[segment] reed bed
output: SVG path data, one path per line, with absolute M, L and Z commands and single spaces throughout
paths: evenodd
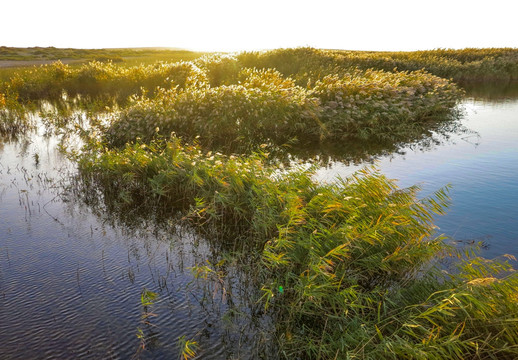
M 237 243 L 234 248 L 247 249 L 249 256 L 258 258 L 254 279 L 263 292 L 261 303 L 276 320 L 275 332 L 282 358 L 321 359 L 335 358 L 366 359 L 441 359 L 490 358 L 511 359 L 518 357 L 518 299 L 516 295 L 518 277 L 507 261 L 487 260 L 456 250 L 434 231 L 433 217 L 444 212 L 448 203 L 447 189 L 442 189 L 429 198 L 419 199 L 417 186 L 402 189 L 374 169 L 364 171 L 333 184 L 323 184 L 313 181 L 311 169 L 296 169 L 284 172 L 265 164 L 266 153 L 239 157 L 207 152 L 196 146 L 184 146 L 179 138 L 174 137 L 167 140 L 128 144 L 121 149 L 110 150 L 101 144 L 93 146 L 80 157 L 79 167 L 88 191 L 96 190 L 108 198 L 117 193 L 120 206 L 140 206 L 147 202 L 172 213 L 180 212 L 187 219 L 201 227 L 225 233 Z M 452 256 L 459 258 L 457 271 L 448 271 L 439 262 Z
M 267 143 L 297 140 L 341 142 L 357 139 L 393 142 L 412 133 L 423 134 L 422 124 L 440 122 L 452 115 L 462 92 L 450 81 L 440 77 L 459 71 L 454 77 L 465 80 L 491 79 L 510 80 L 515 79 L 514 49 L 498 49 L 404 53 L 354 53 L 303 48 L 231 55 L 209 55 L 193 61 L 126 67 L 96 61 L 74 69 L 60 62 L 18 73 L 0 86 L 0 129 L 8 134 L 23 130 L 16 122 L 25 119 L 16 113 L 24 105 L 47 99 L 102 104 L 104 99 L 112 99 L 121 106 L 106 124 L 97 123 L 89 130 L 101 132 L 76 154 L 84 192 L 95 194 L 114 207 L 137 208 L 147 205 L 173 217 L 179 215 L 199 228 L 214 231 L 214 241 L 228 241 L 227 249 L 240 249 L 255 261 L 253 281 L 263 294 L 259 300 L 267 313 L 275 319 L 275 336 L 281 358 L 320 359 L 514 359 L 518 357 L 518 278 L 507 259 L 486 260 L 469 253 L 463 254 L 435 232 L 434 217 L 445 212 L 448 202 L 447 189 L 438 190 L 432 197 L 420 199 L 418 186 L 402 189 L 373 168 L 328 185 L 313 181 L 311 168 L 284 169 L 268 162 Z M 262 144 L 254 155 L 225 155 L 209 150 L 205 146 L 243 144 Z M 73 127 L 74 117 L 64 109 L 63 113 L 70 121 L 47 116 L 56 126 Z M 459 268 L 452 271 L 441 263 L 453 257 Z
M 145 96 L 137 99 L 122 111 L 107 131 L 109 144 L 119 146 L 138 137 L 147 142 L 157 134 L 167 137 L 172 131 L 188 140 L 197 137 L 203 145 L 235 145 L 249 142 L 282 144 L 295 138 L 303 142 L 342 141 L 358 139 L 368 139 L 374 141 L 397 141 L 423 132 L 423 123 L 451 118 L 462 93 L 455 85 L 448 81 L 423 72 L 408 72 L 390 73 L 376 70 L 356 71 L 341 76 L 335 75 L 326 76 L 309 87 L 297 86 L 294 80 L 273 69 L 261 70 L 245 68 L 236 75 L 237 84 L 214 86 L 210 85 L 211 72 L 205 77 L 197 75 L 191 86 L 158 92 L 153 98 Z
M 240 249 L 255 261 L 253 281 L 263 294 L 258 300 L 275 320 L 279 357 L 290 359 L 466 359 L 513 359 L 518 357 L 518 277 L 507 260 L 486 260 L 469 253 L 463 254 L 435 233 L 434 217 L 444 213 L 448 203 L 447 188 L 420 200 L 418 186 L 402 189 L 373 168 L 328 185 L 313 181 L 311 168 L 284 169 L 268 163 L 267 143 L 298 140 L 344 142 L 358 138 L 391 143 L 411 132 L 422 134 L 422 124 L 439 122 L 452 115 L 462 92 L 450 81 L 422 70 L 427 60 L 435 66 L 449 56 L 448 71 L 474 66 L 481 70 L 492 61 L 506 63 L 515 55 L 514 50 L 494 50 L 414 54 L 350 53 L 303 48 L 275 50 L 271 52 L 205 56 L 194 61 L 122 68 L 112 63 L 93 62 L 75 69 L 60 63 L 32 69 L 12 77 L 0 87 L 0 114 L 13 114 L 17 106 L 42 100 L 84 101 L 102 104 L 105 97 L 121 104 L 106 124 L 96 123 L 90 130 L 101 134 L 89 139 L 82 151 L 76 154 L 84 192 L 97 195 L 113 207 L 130 208 L 149 206 L 171 216 L 179 215 L 199 228 L 214 231 L 214 240 L 230 242 L 226 249 Z M 262 144 L 254 155 L 224 155 L 206 148 L 218 144 L 252 144 Z M 452 271 L 441 262 L 454 257 L 459 268 Z M 58 116 L 51 121 L 58 126 L 74 126 Z M 515 76 L 512 63 L 507 69 L 507 81 Z M 387 66 L 395 59 L 401 62 L 397 71 Z M 82 135 L 93 135 L 82 128 Z M 74 121 L 68 111 L 62 113 Z
M 246 52 L 238 55 L 238 59 L 244 66 L 262 68 L 276 68 L 287 76 L 295 76 L 299 81 L 303 82 L 310 78 L 320 78 L 335 72 L 339 69 L 374 69 L 388 71 L 410 71 L 423 70 L 440 77 L 450 79 L 458 83 L 483 82 L 497 82 L 504 83 L 518 80 L 518 49 L 512 48 L 487 48 L 483 49 L 469 48 L 458 50 L 446 49 L 406 52 L 379 52 L 361 51 L 327 50 L 308 48 L 282 49 L 260 52 Z
M 27 109 L 18 102 L 16 97 L 10 94 L 4 94 L 0 93 L 0 136 L 10 138 L 23 134 L 34 128 L 33 122 L 28 113 Z
M 66 97 L 72 99 L 78 96 L 94 99 L 99 98 L 114 97 L 121 103 L 125 102 L 129 96 L 154 91 L 157 87 L 168 88 L 175 86 L 183 87 L 190 74 L 196 71 L 195 65 L 189 62 L 161 63 L 129 67 L 119 66 L 111 62 L 106 63 L 97 61 L 93 61 L 78 68 L 74 68 L 58 61 L 52 64 L 21 70 L 12 75 L 9 81 L 5 82 L 0 90 L 9 89 L 12 93 L 16 93 L 20 102 L 27 103 L 42 100 L 57 100 Z
M 17 72 L 0 86 L 0 93 L 14 93 L 20 104 L 29 104 L 43 100 L 76 102 L 114 101 L 126 109 L 116 118 L 109 132 L 112 143 L 121 145 L 136 138 L 150 139 L 158 128 L 160 134 L 167 137 L 173 131 L 187 139 L 200 136 L 203 142 L 210 145 L 225 142 L 232 144 L 254 141 L 282 143 L 294 139 L 317 142 L 322 140 L 341 141 L 357 138 L 379 141 L 397 141 L 402 135 L 422 131 L 419 125 L 427 121 L 447 118 L 462 95 L 461 91 L 449 81 L 422 71 L 388 71 L 372 69 L 360 69 L 343 60 L 344 54 L 307 48 L 278 50 L 262 53 L 244 53 L 233 55 L 206 55 L 190 62 L 162 63 L 128 67 L 96 61 L 77 67 L 71 67 L 60 62 Z
M 294 49 L 281 49 L 259 52 L 245 52 L 232 55 L 204 55 L 178 51 L 173 59 L 184 59 L 205 70 L 208 74 L 210 85 L 215 86 L 235 84 L 239 72 L 245 68 L 276 69 L 286 77 L 292 77 L 299 85 L 306 86 L 307 81 L 321 80 L 324 76 L 336 74 L 341 75 L 356 68 L 364 70 L 372 69 L 390 72 L 423 70 L 440 77 L 452 79 L 456 82 L 481 82 L 496 81 L 505 82 L 518 80 L 518 49 L 507 48 L 471 49 L 454 50 L 448 49 L 408 52 L 377 52 L 334 50 L 325 50 L 309 48 L 298 48 Z M 111 53 L 91 50 L 92 54 L 102 55 L 99 60 L 77 67 L 71 67 L 58 63 L 27 69 L 11 80 L 11 89 L 17 89 L 21 100 L 59 95 L 64 91 L 77 92 L 81 88 L 82 83 L 86 81 L 86 92 L 100 95 L 102 91 L 120 91 L 122 95 L 133 94 L 141 89 L 135 83 L 144 82 L 140 85 L 152 91 L 155 86 L 169 85 L 167 78 L 176 80 L 175 76 L 169 73 L 168 67 L 174 62 L 155 62 L 154 64 L 129 66 L 119 65 L 115 66 L 108 60 Z M 33 49 L 50 53 L 43 56 L 53 59 L 59 59 L 59 54 L 73 54 L 75 58 L 84 52 L 67 49 Z M 122 49 L 117 52 L 125 56 L 153 53 L 128 49 Z M 5 49 L 1 51 L 20 53 L 21 49 Z M 33 54 L 29 49 L 22 53 Z

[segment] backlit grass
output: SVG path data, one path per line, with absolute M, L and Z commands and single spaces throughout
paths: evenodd
M 461 254 L 435 233 L 434 216 L 444 213 L 448 202 L 447 189 L 439 190 L 431 198 L 419 199 L 417 186 L 403 189 L 373 169 L 332 184 L 322 184 L 314 181 L 310 170 L 296 169 L 284 173 L 264 163 L 265 154 L 248 157 L 227 156 L 216 153 L 207 153 L 195 146 L 184 146 L 178 138 L 166 141 L 132 144 L 118 150 L 106 150 L 101 144 L 84 153 L 79 164 L 87 189 L 98 191 L 113 203 L 113 194 L 117 194 L 120 206 L 141 206 L 147 203 L 175 214 L 179 212 L 197 226 L 226 234 L 237 243 L 229 248 L 247 249 L 251 257 L 258 256 L 254 279 L 263 292 L 261 302 L 275 320 L 275 333 L 280 349 L 279 357 L 313 359 L 343 358 L 360 359 L 446 359 L 487 358 L 512 359 L 518 356 L 518 299 L 516 295 L 518 277 L 507 261 L 493 261 Z M 450 272 L 442 271 L 439 260 L 459 256 L 457 270 Z
M 167 137 L 172 131 L 186 139 L 197 137 L 203 145 L 242 145 L 248 142 L 270 142 L 281 144 L 294 138 L 307 142 L 332 141 L 346 141 L 350 139 L 368 139 L 374 141 L 398 141 L 402 139 L 416 137 L 423 132 L 423 123 L 449 118 L 462 94 L 451 82 L 423 72 L 401 73 L 391 73 L 380 71 L 356 71 L 342 75 L 329 75 L 307 87 L 298 86 L 291 78 L 284 77 L 276 70 L 243 69 L 236 76 L 236 84 L 211 86 L 209 76 L 201 76 L 204 72 L 194 74 L 188 86 L 156 93 L 154 98 L 144 97 L 138 99 L 121 112 L 108 129 L 108 141 L 113 145 L 121 145 L 138 137 L 147 142 L 157 133 Z

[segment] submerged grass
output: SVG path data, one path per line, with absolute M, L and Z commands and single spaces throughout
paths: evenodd
M 0 93 L 0 136 L 11 138 L 25 133 L 34 127 L 34 125 L 30 117 L 26 108 L 18 102 L 16 97 L 8 93 L 6 94 Z
M 444 212 L 448 201 L 446 188 L 429 198 L 418 199 L 418 186 L 402 189 L 375 170 L 366 170 L 332 185 L 314 182 L 311 170 L 297 169 L 284 173 L 264 164 L 265 153 L 249 157 L 226 156 L 216 153 L 206 153 L 196 146 L 185 146 L 175 137 L 166 141 L 129 144 L 119 150 L 93 149 L 83 154 L 79 164 L 85 183 L 93 189 L 102 189 L 108 194 L 118 193 L 120 204 L 139 204 L 150 202 L 169 211 L 180 211 L 194 223 L 232 235 L 228 237 L 258 257 L 255 280 L 264 293 L 260 301 L 277 322 L 275 330 L 283 358 L 417 359 L 514 358 L 518 355 L 518 299 L 516 295 L 518 277 L 507 262 L 465 257 L 459 260 L 459 269 L 451 274 L 440 270 L 439 260 L 458 253 L 441 238 L 435 236 L 434 216 Z

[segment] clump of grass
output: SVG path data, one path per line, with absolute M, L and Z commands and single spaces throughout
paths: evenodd
M 17 97 L 10 93 L 4 94 L 0 92 L 0 136 L 15 137 L 32 129 L 34 125 L 29 116 L 28 110 L 17 101 Z
M 138 99 L 134 104 L 123 111 L 120 116 L 110 127 L 107 138 L 112 145 L 120 145 L 139 137 L 145 141 L 152 139 L 157 129 L 160 135 L 167 136 L 173 131 L 188 140 L 198 136 L 203 144 L 228 144 L 251 141 L 259 142 L 268 139 L 274 139 L 280 142 L 285 141 L 298 134 L 311 133 L 319 130 L 318 121 L 319 108 L 317 99 L 308 96 L 307 91 L 292 84 L 291 80 L 285 80 L 273 71 L 262 72 L 250 70 L 242 74 L 243 82 L 239 85 L 224 85 L 217 87 L 206 87 L 199 83 L 192 87 L 182 90 L 161 91 L 152 99 L 145 97 Z
M 194 358 L 196 355 L 196 350 L 199 348 L 198 344 L 195 340 L 187 339 L 183 336 L 178 339 L 178 343 L 180 348 L 180 359 L 184 360 L 188 360 Z
M 119 194 L 118 201 L 122 204 L 139 204 L 150 203 L 154 206 L 166 207 L 173 214 L 177 211 L 190 211 L 190 219 L 198 223 L 219 225 L 220 231 L 227 231 L 233 233 L 256 234 L 258 240 L 270 237 L 276 232 L 275 217 L 270 218 L 267 224 L 263 223 L 268 219 L 267 212 L 283 208 L 282 194 L 291 192 L 290 188 L 297 185 L 297 181 L 278 183 L 270 178 L 276 169 L 265 166 L 261 153 L 250 157 L 229 156 L 210 152 L 206 153 L 196 146 L 183 146 L 181 139 L 174 137 L 168 141 L 154 141 L 149 144 L 138 143 L 127 145 L 122 149 L 104 151 L 99 147 L 94 147 L 80 159 L 79 166 L 87 184 L 100 186 L 108 196 L 113 193 Z M 280 198 L 266 196 L 267 191 L 276 192 Z M 250 228 L 255 217 L 263 218 L 263 222 L 258 222 Z M 308 180 L 302 176 L 301 181 Z M 230 200 L 232 205 L 228 206 Z
M 444 212 L 447 199 L 445 191 L 438 191 L 433 198 L 417 200 L 417 187 L 400 189 L 391 181 L 376 173 L 364 172 L 337 184 L 318 188 L 318 194 L 294 210 L 291 223 L 279 229 L 278 237 L 268 242 L 263 253 L 263 264 L 273 276 L 263 287 L 265 304 L 280 312 L 277 329 L 280 343 L 286 358 L 356 358 L 461 359 L 475 357 L 485 358 L 497 353 L 500 358 L 514 358 L 518 353 L 518 338 L 516 289 L 518 278 L 508 263 L 472 258 L 460 262 L 460 272 L 444 275 L 434 263 L 450 253 L 456 253 L 439 237 L 434 237 L 433 216 Z
M 240 72 L 242 70 L 242 66 L 233 55 L 221 54 L 212 54 L 203 56 L 192 62 L 200 67 L 206 72 L 209 83 L 211 87 L 217 87 L 223 85 L 231 85 L 236 83 Z
M 429 120 L 443 119 L 452 113 L 461 93 L 451 82 L 423 72 L 405 73 L 389 73 L 381 71 L 357 71 L 342 76 L 330 75 L 314 83 L 310 89 L 298 86 L 292 79 L 284 77 L 275 69 L 260 70 L 247 68 L 240 71 L 237 77 L 239 85 L 224 85 L 213 87 L 202 81 L 190 87 L 157 92 L 154 98 L 144 97 L 137 99 L 116 118 L 109 129 L 107 139 L 110 144 L 119 146 L 138 137 L 149 142 L 157 133 L 167 137 L 172 131 L 191 141 L 197 135 L 203 145 L 234 145 L 249 142 L 261 143 L 270 142 L 282 144 L 293 138 L 306 141 L 318 142 L 323 140 L 366 139 L 381 141 L 393 141 L 423 133 L 423 124 Z
M 445 115 L 451 114 L 459 98 L 459 92 L 454 84 L 446 80 L 433 76 L 421 71 L 409 73 L 389 73 L 381 71 L 368 70 L 363 72 L 358 71 L 345 75 L 329 75 L 317 81 L 311 91 L 312 95 L 318 98 L 322 105 L 322 111 L 321 120 L 327 131 L 327 138 L 335 139 L 354 138 L 375 138 L 382 141 L 400 139 L 422 130 L 422 123 L 432 119 L 438 120 Z
M 104 188 L 107 193 L 118 193 L 120 203 L 153 202 L 155 206 L 179 211 L 199 226 L 227 233 L 240 248 L 259 255 L 255 280 L 262 289 L 264 306 L 276 320 L 276 333 L 283 357 L 290 358 L 359 358 L 459 359 L 468 358 L 515 358 L 518 354 L 518 299 L 516 295 L 518 277 L 507 262 L 487 260 L 469 256 L 459 261 L 459 270 L 451 274 L 441 271 L 437 261 L 459 253 L 435 235 L 434 216 L 444 213 L 448 202 L 447 189 L 442 189 L 430 198 L 419 199 L 417 186 L 402 189 L 375 170 L 367 170 L 333 184 L 321 184 L 314 181 L 310 170 L 301 169 L 280 173 L 275 168 L 265 165 L 264 154 L 251 157 L 238 157 L 204 152 L 196 146 L 184 146 L 179 139 L 173 138 L 168 141 L 130 144 L 119 150 L 97 150 L 84 154 L 79 167 L 90 186 Z
M 33 101 L 43 99 L 56 99 L 61 97 L 64 91 L 65 85 L 71 75 L 71 70 L 69 66 L 58 61 L 51 64 L 24 70 L 17 72 L 2 86 L 10 88 L 11 92 L 16 94 L 21 103 L 27 103 Z

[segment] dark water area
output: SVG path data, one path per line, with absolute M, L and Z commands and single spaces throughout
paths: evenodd
M 197 280 L 189 268 L 198 264 L 207 265 L 206 258 L 213 263 L 221 260 L 207 241 L 191 229 L 176 223 L 156 224 L 152 221 L 129 223 L 121 221 L 101 207 L 92 207 L 76 196 L 75 165 L 59 153 L 57 137 L 33 134 L 17 141 L 0 141 L 0 359 L 179 359 L 178 338 L 193 339 L 200 345 L 196 353 L 203 359 L 271 358 L 275 351 L 271 337 L 272 321 L 257 312 L 257 293 L 246 282 L 246 273 L 230 264 L 223 275 Z M 452 204 L 447 215 L 438 219 L 439 231 L 455 239 L 468 242 L 482 240 L 485 244 L 481 255 L 492 258 L 506 253 L 518 256 L 518 91 L 511 89 L 479 89 L 471 90 L 463 104 L 465 114 L 461 121 L 464 131 L 453 131 L 440 141 L 410 145 L 391 152 L 375 144 L 376 164 L 389 178 L 397 178 L 401 187 L 422 184 L 424 196 L 450 183 Z M 332 182 L 338 176 L 345 177 L 373 162 L 361 156 L 352 162 L 338 159 L 334 154 L 316 174 L 319 180 Z M 141 295 L 145 288 L 159 294 L 152 305 L 142 306 Z

